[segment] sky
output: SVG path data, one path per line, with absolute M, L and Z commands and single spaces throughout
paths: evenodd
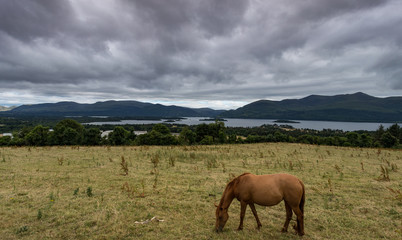
M 170 0 L 166 1 L 156 0 L 0 0 L 0 105 L 4 106 L 69 101 L 84 103 L 112 100 L 132 100 L 190 107 L 209 107 L 215 109 L 234 109 L 260 99 L 278 100 L 302 98 L 312 94 L 331 95 L 363 92 L 376 97 L 402 96 L 402 0 L 297 0 Z

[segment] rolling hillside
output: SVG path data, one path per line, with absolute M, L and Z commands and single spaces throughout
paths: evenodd
M 373 97 L 363 93 L 330 96 L 325 96 L 313 95 L 300 99 L 293 99 L 278 101 L 261 100 L 251 103 L 240 108 L 222 113 L 219 117 L 234 118 L 288 119 L 301 120 L 317 120 L 340 121 L 371 121 L 388 122 L 402 121 L 402 97 L 395 97 L 381 98 Z
M 360 93 L 330 96 L 313 95 L 300 99 L 288 99 L 280 101 L 260 100 L 249 104 L 235 110 L 223 111 L 225 110 L 215 110 L 207 108 L 191 108 L 176 106 L 171 106 L 133 101 L 113 101 L 99 102 L 92 104 L 82 104 L 74 102 L 44 103 L 45 104 L 23 105 L 15 108 L 9 111 L 1 112 L 1 116 L 56 116 L 60 117 L 69 116 L 100 116 L 123 117 L 155 117 L 159 118 L 168 117 L 208 117 L 231 118 L 278 119 L 304 120 L 347 121 L 398 122 L 402 122 L 402 97 L 379 98 Z
M 202 108 L 198 109 L 175 106 L 167 106 L 159 104 L 154 104 L 135 101 L 107 101 L 105 102 L 99 102 L 92 104 L 81 104 L 74 102 L 68 102 L 50 103 L 30 105 L 24 105 L 16 108 L 8 112 L 8 114 L 30 116 L 28 115 L 43 116 L 107 116 L 130 117 L 178 117 L 185 116 L 189 117 L 202 116 L 214 117 L 224 111 L 214 110 L 206 108 Z

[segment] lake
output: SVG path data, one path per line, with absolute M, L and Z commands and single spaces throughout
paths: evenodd
M 283 125 L 289 125 L 295 128 L 302 129 L 309 129 L 320 130 L 327 129 L 349 131 L 365 130 L 369 131 L 373 131 L 377 130 L 380 125 L 383 125 L 386 129 L 394 123 L 384 123 L 362 122 L 346 122 L 324 121 L 318 121 L 296 120 L 299 123 L 275 123 L 276 120 L 268 119 L 243 119 L 227 118 L 225 122 L 225 126 L 230 127 L 258 127 L 262 125 L 267 124 L 274 125 L 272 124 Z M 112 122 L 97 122 L 85 123 L 91 125 L 119 125 L 132 124 L 130 125 L 139 124 L 152 124 L 163 123 L 166 121 L 162 119 L 163 120 L 124 120 Z M 208 124 L 212 122 L 208 121 L 200 121 L 201 119 L 205 119 L 205 117 L 188 117 L 179 121 L 171 122 L 165 122 L 171 124 L 175 124 L 196 125 L 204 123 Z

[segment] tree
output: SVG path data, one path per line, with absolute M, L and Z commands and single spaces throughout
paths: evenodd
M 228 136 L 228 138 L 227 142 L 231 144 L 239 143 L 238 142 L 238 140 L 236 135 L 234 134 L 232 134 Z
M 205 123 L 198 125 L 196 128 L 196 141 L 199 142 L 203 140 L 205 136 L 209 136 L 210 135 L 209 132 L 209 126 L 206 124 Z
M 35 146 L 44 146 L 48 144 L 49 134 L 49 128 L 48 127 L 44 127 L 41 125 L 37 125 L 32 131 L 27 134 L 25 138 L 28 145 Z
M 120 126 L 116 126 L 113 131 L 109 135 L 109 140 L 110 144 L 115 145 L 124 145 L 128 143 L 128 139 L 129 133 L 126 129 Z
M 225 127 L 223 122 L 216 121 L 215 123 L 212 123 L 208 125 L 204 123 L 197 126 L 196 131 L 196 141 L 199 142 L 203 141 L 204 143 L 209 142 L 210 142 L 210 140 L 206 141 L 207 140 L 204 140 L 206 136 L 212 137 L 212 142 L 215 143 L 224 143 L 226 142 L 226 138 Z
M 89 128 L 91 129 L 86 129 L 84 133 L 84 139 L 83 144 L 88 145 L 100 145 L 101 143 L 101 133 L 99 129 L 97 128 Z
M 371 147 L 373 145 L 373 141 L 372 137 L 368 134 L 366 133 L 362 133 L 364 134 L 361 134 L 359 139 L 360 143 L 360 147 Z
M 82 134 L 81 134 L 74 129 L 69 127 L 67 127 L 63 132 L 63 138 L 61 144 L 62 145 L 80 145 L 82 141 Z
M 226 138 L 225 127 L 224 123 L 219 121 L 217 121 L 214 123 L 209 124 L 210 131 L 211 135 L 213 138 L 214 143 L 224 143 L 226 142 Z
M 385 132 L 382 136 L 380 140 L 381 145 L 387 148 L 390 148 L 398 144 L 399 144 L 399 140 L 394 136 L 390 133 L 389 132 Z
M 8 146 L 11 141 L 11 137 L 9 136 L 3 136 L 1 137 L 0 138 L 0 146 Z
M 187 127 L 184 127 L 181 132 L 179 136 L 179 142 L 184 145 L 190 145 L 195 143 L 196 138 L 196 134 Z
M 394 124 L 387 129 L 387 133 L 388 132 L 395 137 L 400 141 L 402 141 L 402 130 L 400 126 L 399 128 L 399 125 L 395 123 L 396 124 Z
M 175 137 L 170 134 L 163 134 L 155 130 L 153 130 L 149 133 L 140 135 L 136 137 L 135 143 L 138 145 L 177 145 L 178 141 L 176 137 Z
M 355 132 L 348 132 L 346 135 L 347 138 L 349 143 L 352 145 L 350 146 L 360 146 L 359 141 L 359 135 Z
M 374 137 L 375 139 L 375 141 L 380 141 L 381 138 L 384 133 L 385 133 L 384 126 L 381 124 L 375 133 Z
M 55 126 L 53 137 L 54 144 L 61 145 L 78 145 L 82 143 L 84 129 L 83 126 L 74 120 L 69 119 L 65 119 L 61 121 Z
M 214 141 L 212 136 L 210 136 L 206 135 L 199 143 L 202 145 L 210 145 L 214 144 Z
M 152 129 L 152 130 L 160 133 L 164 135 L 169 134 L 171 133 L 169 128 L 166 125 L 162 124 L 156 124 Z

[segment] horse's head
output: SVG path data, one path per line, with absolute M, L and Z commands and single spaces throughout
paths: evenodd
M 216 206 L 216 222 L 215 229 L 216 227 L 216 232 L 222 232 L 223 228 L 225 225 L 229 217 L 228 212 L 228 208 L 224 208 L 220 205 L 218 206 Z

